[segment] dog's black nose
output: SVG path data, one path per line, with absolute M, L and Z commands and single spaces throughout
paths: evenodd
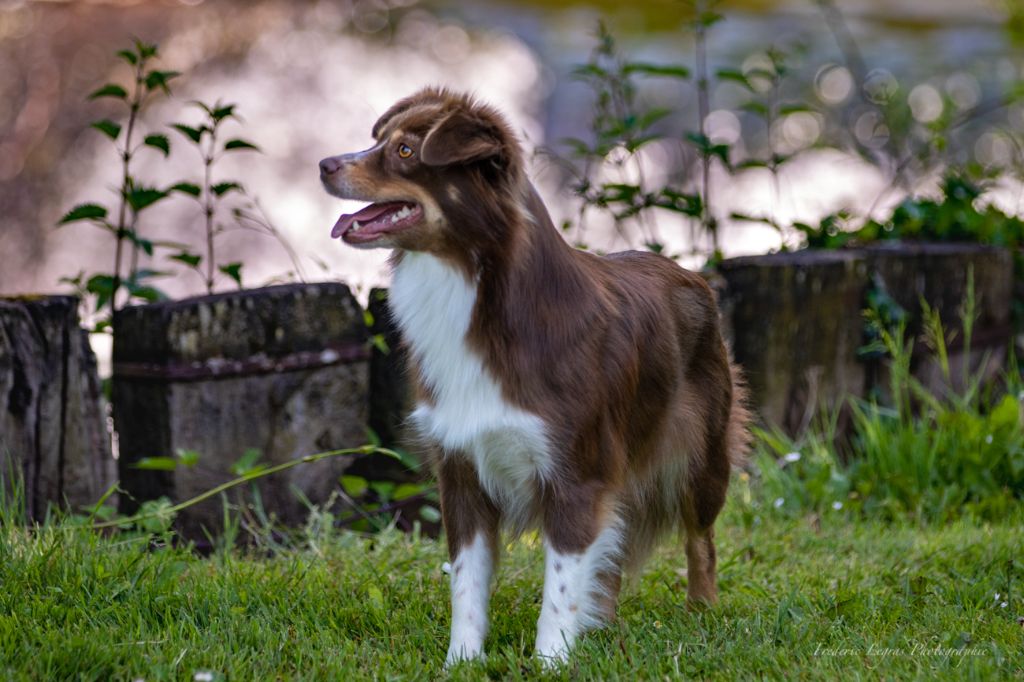
M 341 165 L 340 161 L 335 157 L 329 157 L 319 161 L 320 172 L 325 175 L 330 175 L 338 171 Z

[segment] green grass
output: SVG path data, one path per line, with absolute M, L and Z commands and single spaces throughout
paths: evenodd
M 530 655 L 541 593 L 542 553 L 536 542 L 521 541 L 509 549 L 497 574 L 486 663 L 459 666 L 450 676 L 457 679 L 523 679 L 543 675 L 566 679 L 765 678 L 848 679 L 884 677 L 982 679 L 1022 676 L 1024 562 L 1020 556 L 1023 513 L 1019 509 L 999 524 L 963 519 L 941 527 L 859 521 L 841 512 L 792 519 L 770 508 L 757 515 L 735 494 L 718 529 L 721 603 L 715 608 L 692 614 L 684 607 L 685 580 L 683 553 L 678 543 L 667 543 L 623 597 L 617 623 L 585 637 L 565 668 L 546 674 Z M 442 676 L 448 624 L 448 592 L 443 543 L 388 531 L 369 539 L 343 532 L 268 558 L 228 552 L 203 560 L 182 549 L 154 546 L 148 537 L 121 534 L 105 538 L 63 521 L 30 532 L 9 522 L 0 529 L 0 679 L 192 679 L 197 671 L 210 671 L 216 679 L 432 679 Z

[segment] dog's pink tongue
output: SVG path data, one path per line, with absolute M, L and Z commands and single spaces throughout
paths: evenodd
M 382 214 L 394 209 L 396 206 L 400 206 L 401 202 L 383 202 L 370 205 L 353 214 L 343 214 L 338 220 L 334 226 L 331 233 L 332 238 L 337 238 L 343 235 L 345 231 L 349 229 L 353 222 L 358 221 L 362 223 L 371 222 Z

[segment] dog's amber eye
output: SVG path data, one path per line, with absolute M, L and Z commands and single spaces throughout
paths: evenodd
M 398 147 L 398 154 L 401 158 L 405 159 L 410 158 L 413 154 L 412 148 L 405 144 L 400 144 Z

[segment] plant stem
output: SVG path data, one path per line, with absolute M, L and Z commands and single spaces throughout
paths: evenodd
M 212 166 L 215 157 L 216 143 L 216 121 L 211 127 L 209 152 L 204 156 L 205 175 L 204 180 L 204 194 L 206 201 L 204 206 L 207 248 L 207 264 L 206 287 L 209 294 L 213 294 L 215 272 L 214 233 L 213 219 L 214 215 L 214 202 L 212 188 Z
M 698 100 L 699 129 L 706 142 L 701 153 L 702 159 L 702 225 L 711 237 L 714 252 L 718 252 L 718 242 L 717 227 L 710 211 L 711 195 L 710 170 L 711 156 L 706 122 L 710 111 L 709 81 L 707 71 L 707 49 L 706 36 L 708 27 L 706 23 L 707 4 L 705 0 L 700 0 L 696 6 L 695 41 Z
M 95 530 L 133 524 L 146 519 L 158 517 L 163 514 L 175 514 L 239 485 L 290 469 L 301 464 L 311 463 L 332 457 L 354 455 L 382 454 L 400 459 L 399 455 L 390 449 L 366 445 L 360 447 L 327 451 L 301 457 L 248 474 L 242 475 L 159 512 L 141 513 L 125 518 L 98 523 L 91 526 Z
M 132 179 L 130 172 L 130 163 L 132 156 L 132 136 L 137 118 L 140 110 L 143 92 L 143 77 L 146 60 L 143 56 L 138 61 L 135 77 L 135 86 L 131 101 L 122 156 L 122 169 L 121 201 L 116 231 L 115 261 L 113 274 L 112 291 L 110 300 L 111 312 L 116 312 L 117 308 L 116 300 L 121 284 L 121 266 L 124 240 L 126 235 L 126 220 L 128 208 L 127 194 L 131 191 Z

